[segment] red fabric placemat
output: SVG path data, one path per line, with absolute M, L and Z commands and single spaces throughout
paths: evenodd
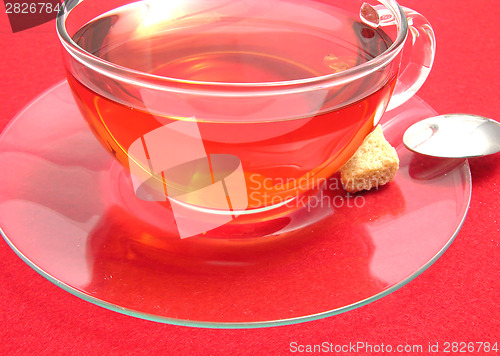
M 423 354 L 427 354 L 429 346 L 438 343 L 442 352 L 446 342 L 500 342 L 499 272 L 500 268 L 500 158 L 499 154 L 470 161 L 473 181 L 472 200 L 469 213 L 461 231 L 451 246 L 437 262 L 412 282 L 395 292 L 366 306 L 337 316 L 296 325 L 250 330 L 214 330 L 165 325 L 122 315 L 91 304 L 71 295 L 47 281 L 19 259 L 4 241 L 0 239 L 0 354 L 182 354 L 205 355 L 248 354 L 293 354 L 294 345 L 308 345 L 327 343 L 346 345 L 362 342 L 371 345 L 422 345 Z M 461 112 L 478 114 L 500 120 L 500 70 L 498 64 L 500 49 L 497 26 L 500 10 L 497 1 L 481 0 L 471 2 L 444 0 L 404 0 L 403 4 L 425 14 L 434 27 L 437 38 L 437 54 L 434 69 L 418 95 L 440 113 Z M 0 14 L 1 79 L 0 84 L 0 130 L 32 99 L 64 77 L 59 45 L 53 22 L 12 34 L 3 5 Z M 345 354 L 356 354 L 351 347 Z

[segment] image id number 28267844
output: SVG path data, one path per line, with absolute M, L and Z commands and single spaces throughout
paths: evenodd
M 60 8 L 60 3 L 55 4 L 48 2 L 6 2 L 5 5 L 7 14 L 32 14 L 55 13 L 59 12 Z
M 490 353 L 488 352 L 498 353 L 499 348 L 498 347 L 498 342 L 491 342 L 493 343 L 487 342 L 444 342 L 443 345 L 442 352 L 447 353 L 466 353 L 470 352 L 475 353 Z

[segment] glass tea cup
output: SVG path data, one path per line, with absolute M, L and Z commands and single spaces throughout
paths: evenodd
M 68 82 L 83 116 L 99 141 L 130 173 L 135 198 L 145 201 L 166 201 L 173 213 L 181 237 L 193 236 L 226 224 L 241 215 L 258 214 L 291 204 L 304 194 L 316 188 L 341 168 L 379 121 L 385 111 L 402 104 L 420 88 L 432 67 L 435 50 L 435 39 L 431 26 L 419 13 L 399 6 L 394 0 L 302 0 L 186 0 L 114 1 L 85 0 L 65 2 L 57 21 L 57 30 L 62 44 Z

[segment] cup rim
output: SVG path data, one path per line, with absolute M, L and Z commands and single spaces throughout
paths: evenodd
M 162 90 L 169 86 L 181 87 L 185 89 L 190 87 L 203 88 L 217 88 L 217 91 L 231 89 L 242 90 L 296 88 L 294 87 L 314 86 L 333 81 L 337 84 L 345 83 L 362 77 L 390 63 L 399 53 L 402 49 L 408 33 L 408 21 L 402 7 L 394 0 L 377 0 L 391 10 L 392 14 L 396 16 L 400 26 L 396 38 L 389 48 L 375 58 L 340 72 L 299 79 L 269 82 L 220 82 L 189 80 L 157 75 L 125 67 L 105 60 L 86 51 L 74 42 L 66 30 L 65 22 L 71 11 L 85 0 L 63 0 L 56 21 L 56 32 L 65 51 L 82 64 L 107 76 Z

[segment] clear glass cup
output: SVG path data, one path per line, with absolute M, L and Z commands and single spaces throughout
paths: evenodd
M 131 174 L 132 188 L 138 199 L 164 203 L 173 211 L 181 237 L 194 236 L 226 224 L 241 215 L 259 214 L 285 206 L 292 207 L 300 196 L 314 190 L 341 168 L 377 124 L 385 111 L 397 107 L 410 98 L 424 82 L 432 66 L 435 50 L 435 38 L 432 28 L 423 16 L 390 0 L 269 1 L 253 0 L 221 1 L 195 0 L 187 1 L 110 1 L 86 0 L 65 2 L 57 21 L 57 29 L 62 45 L 68 81 L 81 112 L 100 142 Z

